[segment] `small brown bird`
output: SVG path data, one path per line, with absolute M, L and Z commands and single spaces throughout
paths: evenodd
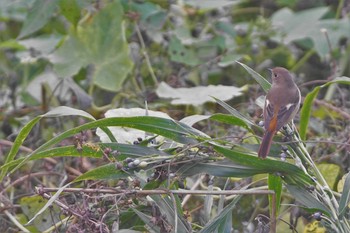
M 267 94 L 265 101 L 265 104 L 263 112 L 264 118 L 264 125 L 265 131 L 262 140 L 261 144 L 258 151 L 258 158 L 266 158 L 269 153 L 273 137 L 277 131 L 290 122 L 298 111 L 301 99 L 300 92 L 291 75 L 287 69 L 281 67 L 277 67 L 270 70 L 272 74 L 272 84 L 271 88 Z

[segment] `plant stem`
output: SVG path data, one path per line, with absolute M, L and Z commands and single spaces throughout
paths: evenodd
M 158 82 L 154 72 L 148 55 L 146 51 L 146 47 L 142 36 L 138 25 L 135 21 L 135 26 L 136 32 L 138 36 L 140 42 L 143 55 L 146 61 L 147 67 L 149 71 L 155 85 L 158 85 Z

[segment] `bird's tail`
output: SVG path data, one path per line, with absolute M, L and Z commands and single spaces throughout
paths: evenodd
M 264 135 L 262 139 L 262 141 L 258 151 L 258 157 L 264 159 L 266 158 L 270 151 L 270 149 L 272 142 L 273 137 L 275 133 L 274 131 L 271 132 L 267 130 Z

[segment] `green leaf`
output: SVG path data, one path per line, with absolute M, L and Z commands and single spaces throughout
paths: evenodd
M 339 213 L 341 217 L 344 215 L 346 208 L 348 208 L 348 206 L 350 202 L 350 174 L 349 172 L 346 176 L 345 181 L 343 187 L 342 196 L 341 194 L 339 205 Z
M 231 114 L 235 117 L 244 121 L 246 125 L 250 127 L 250 126 L 255 125 L 253 121 L 252 121 L 247 117 L 242 114 L 237 110 L 232 107 L 226 103 L 220 100 L 213 97 L 220 106 L 221 106 L 225 109 Z M 215 116 L 214 119 L 216 118 Z
M 242 119 L 235 116 L 224 114 L 222 114 L 218 113 L 220 114 L 215 114 L 210 117 L 211 120 L 213 120 L 224 123 L 228 124 L 233 125 L 241 126 L 242 127 L 250 130 L 250 128 L 246 121 L 242 120 Z
M 45 158 L 62 157 L 66 157 L 70 156 L 71 157 L 84 157 L 101 158 L 103 154 L 102 155 L 102 151 L 97 151 L 90 147 L 86 146 L 82 146 L 82 151 L 78 151 L 76 147 L 74 146 L 66 146 L 62 147 L 53 148 L 46 150 L 33 154 L 30 156 L 29 160 L 36 160 Z M 17 165 L 22 162 L 26 158 L 20 158 L 7 163 L 6 163 L 0 167 L 0 170 L 9 168 Z
M 237 60 L 239 60 L 244 56 L 241 54 L 236 53 L 238 52 L 228 52 L 230 53 L 226 53 L 222 58 L 218 64 L 221 67 L 227 67 L 237 62 Z
M 272 217 L 272 213 L 273 204 L 275 204 L 276 210 L 276 216 L 278 216 L 279 212 L 281 199 L 282 187 L 282 181 L 281 177 L 271 174 L 269 174 L 268 179 L 268 184 L 269 190 L 273 190 L 275 192 L 276 202 L 277 203 L 272 203 L 272 196 L 270 195 L 268 196 L 269 200 L 270 217 L 271 215 Z
M 300 137 L 302 141 L 306 140 L 306 136 L 308 125 L 310 119 L 312 107 L 313 105 L 313 101 L 316 97 L 320 89 L 320 87 L 317 87 L 305 97 L 304 102 L 302 108 L 300 112 L 300 116 L 299 131 Z
M 40 116 L 43 117 L 54 117 L 71 116 L 81 116 L 92 120 L 96 120 L 95 119 L 93 116 L 86 112 L 81 110 L 65 106 L 60 106 L 56 108 Z
M 54 65 L 55 72 L 62 77 L 73 76 L 82 68 L 92 65 L 94 69 L 92 77 L 93 83 L 101 88 L 111 91 L 117 91 L 121 89 L 122 84 L 133 67 L 133 63 L 130 59 L 129 54 L 129 47 L 124 37 L 123 18 L 123 13 L 120 1 L 115 1 L 112 3 L 108 4 L 101 10 L 97 14 L 93 16 L 91 21 L 87 21 L 80 25 L 76 33 L 71 32 L 67 39 L 63 44 L 51 57 L 51 61 Z
M 80 19 L 80 12 L 81 10 L 77 2 L 77 0 L 60 0 L 59 3 L 62 15 L 65 16 L 68 21 L 72 23 L 74 27 L 76 27 Z
M 223 177 L 250 177 L 257 174 L 266 173 L 262 170 L 251 167 L 238 164 L 226 159 L 222 161 L 206 163 L 201 162 L 197 163 L 187 163 L 178 170 L 177 173 L 184 177 L 192 176 L 197 174 L 206 173 L 214 176 Z
M 36 117 L 23 127 L 20 132 L 16 138 L 13 146 L 12 146 L 4 164 L 5 165 L 13 161 L 15 157 L 18 152 L 19 148 L 27 137 L 31 130 L 34 126 L 41 118 L 46 117 L 55 117 L 60 116 L 79 115 L 87 118 L 94 119 L 91 115 L 83 111 L 63 106 L 61 106 L 43 115 Z M 38 151 L 39 147 L 36 151 L 29 155 L 14 168 L 14 170 L 18 169 L 18 167 L 22 165 L 27 161 L 30 159 L 31 155 Z M 1 170 L 0 177 L 1 181 L 6 174 L 8 170 L 6 167 L 5 169 Z
M 0 44 L 0 49 L 4 50 L 4 49 L 21 50 L 25 50 L 25 46 L 24 46 L 18 41 L 14 39 L 8 39 L 10 40 L 1 41 Z
M 296 200 L 308 209 L 314 212 L 319 211 L 323 213 L 328 216 L 331 216 L 331 212 L 328 207 L 324 205 L 324 204 L 308 191 L 305 188 L 293 185 L 289 185 L 287 184 L 286 186 L 289 192 L 294 196 Z
M 129 127 L 164 136 L 177 142 L 186 144 L 197 143 L 197 138 L 202 138 L 203 134 L 199 131 L 180 122 L 163 118 L 143 116 L 141 117 L 120 117 L 103 119 L 87 123 L 66 131 L 63 133 L 43 144 L 29 155 L 14 168 L 10 171 L 14 172 L 26 162 L 35 154 L 44 150 L 52 146 L 66 138 L 73 136 L 81 131 L 99 127 L 118 126 Z M 11 151 L 8 157 L 11 160 L 6 160 L 7 163 L 12 161 L 20 146 L 28 134 L 30 130 L 41 117 L 37 117 L 35 122 L 31 123 L 29 131 L 27 129 L 29 126 L 24 127 L 18 136 L 20 141 L 16 144 L 16 151 Z M 58 116 L 58 111 L 53 111 L 53 112 L 45 114 L 45 116 Z M 5 174 L 6 169 L 1 171 Z M 68 114 L 66 111 L 61 114 Z M 79 109 L 76 113 L 80 113 Z
M 49 20 L 54 14 L 54 12 L 58 3 L 58 0 L 36 0 L 32 8 L 28 14 L 25 21 L 20 33 L 18 37 L 18 39 L 22 38 L 40 29 L 45 25 L 46 25 Z
M 160 30 L 164 23 L 167 17 L 167 13 L 163 10 L 157 5 L 151 2 L 139 2 L 135 1 L 121 0 L 122 4 L 124 8 L 125 12 L 136 12 L 140 14 L 140 18 L 143 25 L 146 25 L 146 27 L 151 27 L 154 29 Z
M 217 9 L 217 8 L 229 6 L 240 3 L 240 1 L 236 0 L 218 0 L 214 1 L 210 0 L 203 0 L 199 1 L 195 0 L 184 0 L 185 3 L 195 8 L 204 9 Z
M 154 195 L 150 196 L 159 208 L 160 212 L 165 216 L 167 221 L 173 226 L 175 226 L 175 218 L 177 218 L 177 232 L 190 232 L 190 228 L 188 223 L 187 222 L 184 218 L 183 213 L 181 209 L 181 203 L 179 198 L 175 198 L 174 200 L 168 196 Z M 176 207 L 176 213 L 175 211 L 174 207 L 175 209 Z M 173 202 L 175 201 L 176 203 Z
M 255 80 L 257 82 L 258 82 L 265 92 L 266 92 L 270 89 L 271 85 L 265 78 L 256 72 L 248 66 L 244 64 L 237 61 L 235 62 L 237 63 L 243 67 Z
M 235 150 L 230 150 L 226 148 L 213 144 L 211 144 L 215 150 L 236 163 L 236 164 L 251 168 L 256 170 L 256 174 L 268 173 L 271 174 L 277 174 L 283 178 L 287 183 L 293 183 L 304 184 L 308 185 L 313 184 L 312 179 L 302 170 L 296 166 L 288 163 L 274 160 L 268 158 L 266 159 L 261 159 L 257 157 L 247 153 L 243 153 Z
M 182 63 L 191 66 L 195 66 L 201 63 L 201 62 L 198 58 L 198 57 L 192 48 L 186 48 L 176 36 L 172 36 L 170 39 L 168 53 L 169 54 L 172 61 Z
M 323 88 L 335 83 L 350 85 L 350 78 L 348 77 L 338 77 L 331 81 L 330 81 L 323 85 L 317 87 L 305 97 L 304 103 L 302 108 L 300 112 L 300 134 L 301 140 L 306 140 L 306 135 L 309 121 L 311 113 L 312 107 L 313 102 L 321 88 Z
M 325 58 L 330 52 L 328 42 L 329 41 L 331 47 L 335 49 L 338 45 L 340 39 L 345 38 L 350 38 L 350 23 L 349 18 L 345 17 L 339 20 L 335 19 L 321 19 L 329 9 L 328 7 L 318 7 L 294 13 L 290 9 L 284 8 L 274 13 L 271 19 L 272 25 L 281 31 L 281 34 L 285 35 L 282 40 L 287 44 L 307 38 L 311 38 L 315 49 L 321 58 Z M 323 32 L 326 29 L 329 40 L 327 40 Z M 275 38 L 277 40 L 281 40 L 276 38 Z
M 59 213 L 61 212 L 58 206 L 53 203 L 53 205 L 51 205 L 51 209 L 47 209 L 47 208 L 39 215 L 35 217 L 35 219 L 32 224 L 38 231 L 43 232 L 49 228 L 57 222 L 60 221 L 60 217 L 61 217 Z M 34 216 L 49 202 L 41 196 L 37 195 L 33 195 L 35 196 L 26 196 L 21 198 L 20 201 L 20 207 L 25 215 L 30 219 L 34 217 Z
M 108 164 L 92 169 L 76 178 L 73 182 L 76 182 L 86 180 L 106 180 L 111 179 L 115 180 L 125 178 L 129 176 L 131 176 L 130 175 L 122 170 L 117 169 L 115 164 Z
M 147 215 L 140 211 L 135 208 L 132 208 L 133 210 L 144 223 L 149 226 L 152 231 L 150 232 L 160 232 L 160 228 L 152 222 L 152 217 L 149 215 Z
M 69 183 L 59 188 L 57 192 L 50 198 L 40 210 L 36 211 L 35 215 L 28 221 L 27 225 L 31 224 L 33 221 L 37 220 L 38 216 L 42 215 L 48 208 L 54 204 L 54 202 L 64 190 L 67 186 L 71 185 L 71 183 Z M 55 222 L 57 222 L 56 220 Z
M 338 181 L 338 177 L 341 170 L 341 168 L 339 165 L 326 163 L 322 163 L 317 165 L 318 170 L 320 171 L 327 183 L 329 187 L 335 187 L 336 182 Z
M 22 146 L 22 145 L 24 141 L 27 137 L 31 130 L 34 126 L 41 118 L 40 115 L 32 120 L 22 128 L 15 140 L 12 147 L 11 148 L 9 153 L 6 157 L 5 163 L 3 164 L 7 164 L 13 161 L 15 157 L 19 150 L 20 146 Z M 6 167 L 5 169 L 1 169 L 0 177 L 0 181 L 2 181 L 2 180 L 7 173 L 8 169 Z
M 227 229 L 228 227 L 228 223 L 230 222 L 229 217 L 232 216 L 232 211 L 240 199 L 242 195 L 238 195 L 234 197 L 230 204 L 229 204 L 213 219 L 207 223 L 204 227 L 204 228 L 199 231 L 201 233 L 210 233 L 214 232 L 218 229 Z M 232 225 L 230 225 L 230 229 L 228 232 L 230 232 Z M 226 232 L 228 231 L 218 231 L 221 232 Z

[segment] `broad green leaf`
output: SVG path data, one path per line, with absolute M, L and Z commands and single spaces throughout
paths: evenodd
M 328 216 L 331 216 L 331 212 L 328 207 L 324 205 L 324 204 L 308 191 L 305 188 L 293 185 L 286 184 L 286 186 L 289 192 L 294 196 L 296 200 L 308 209 L 309 209 L 314 212 L 319 211 L 323 213 Z
M 168 54 L 169 54 L 172 61 L 182 63 L 191 66 L 195 66 L 201 63 L 201 62 L 198 58 L 198 57 L 192 48 L 186 48 L 176 36 L 172 36 L 170 40 L 169 45 Z
M 339 165 L 326 163 L 322 163 L 317 165 L 318 170 L 320 171 L 327 183 L 329 187 L 334 187 L 338 179 L 338 176 L 341 170 L 341 168 Z
M 236 63 L 237 63 L 243 67 L 255 80 L 257 82 L 258 82 L 265 92 L 266 92 L 270 89 L 271 85 L 265 78 L 256 72 L 248 66 L 240 62 L 236 61 Z
M 53 205 L 54 202 L 64 190 L 67 187 L 72 183 L 69 183 L 59 188 L 57 192 L 50 198 L 40 210 L 36 211 L 35 215 L 29 220 L 27 224 L 29 225 L 30 224 L 38 218 L 38 216 L 42 215 L 49 207 Z
M 77 2 L 77 0 L 60 0 L 59 3 L 60 9 L 62 14 L 69 22 L 73 24 L 74 27 L 76 27 L 80 19 L 80 14 L 81 10 Z
M 350 203 L 350 173 L 347 173 L 343 187 L 342 194 L 340 198 L 339 207 L 339 212 L 340 216 L 343 216 L 345 212 L 346 209 Z
M 229 222 L 228 216 L 231 216 L 233 208 L 234 208 L 240 199 L 242 195 L 238 195 L 234 197 L 230 204 L 229 204 L 213 219 L 207 223 L 204 227 L 204 228 L 199 231 L 201 233 L 211 233 L 218 229 L 225 229 L 228 227 L 227 224 Z M 219 231 L 222 232 L 224 231 Z
M 46 25 L 49 20 L 53 15 L 59 0 L 36 0 L 32 8 L 29 12 L 19 35 L 18 38 L 23 38 L 40 29 L 45 25 Z
M 274 13 L 271 19 L 272 25 L 278 29 L 284 36 L 283 41 L 287 44 L 300 40 L 308 38 L 312 40 L 315 49 L 321 58 L 325 58 L 330 53 L 329 49 L 328 41 L 322 31 L 326 29 L 330 44 L 333 49 L 337 47 L 340 39 L 345 38 L 350 38 L 350 23 L 349 18 L 345 17 L 339 20 L 335 19 L 321 19 L 329 9 L 328 7 L 318 7 L 309 9 L 295 13 L 288 8 L 284 8 Z
M 268 177 L 268 184 L 269 190 L 273 190 L 275 193 L 276 201 L 275 205 L 276 211 L 276 216 L 278 216 L 279 212 L 281 199 L 282 187 L 282 181 L 281 177 L 271 174 L 269 174 Z M 269 198 L 269 202 L 270 216 L 272 216 L 272 207 L 273 209 L 272 196 L 270 195 L 267 197 Z
M 54 65 L 54 69 L 58 75 L 65 77 L 74 75 L 82 68 L 92 65 L 94 69 L 92 77 L 94 84 L 104 89 L 111 91 L 118 91 L 132 68 L 133 64 L 129 56 L 129 50 L 128 45 L 124 37 L 123 18 L 123 13 L 120 1 L 116 1 L 108 4 L 95 15 L 93 15 L 91 21 L 86 21 L 78 26 L 77 32 L 71 32 L 66 40 L 63 44 L 51 57 L 51 61 Z
M 28 14 L 28 9 L 32 8 L 33 5 L 35 1 L 33 0 L 15 0 L 17 1 L 9 0 L 1 0 L 0 3 L 0 14 L 3 21 L 11 20 L 21 22 L 25 21 Z
M 234 29 L 234 25 L 230 22 L 223 21 L 219 21 L 214 24 L 216 25 L 214 25 L 217 30 L 225 32 L 227 34 L 233 38 L 237 36 L 236 30 Z M 236 60 L 238 60 L 237 58 Z
M 243 91 L 239 88 L 232 86 L 226 86 L 220 85 L 216 86 L 212 85 L 206 86 L 200 86 L 188 88 L 173 88 L 164 82 L 161 82 L 156 91 L 157 95 L 162 98 L 166 98 L 173 99 L 170 104 L 177 105 L 181 105 L 190 104 L 196 106 L 202 105 L 207 102 L 215 102 L 211 96 L 213 96 L 221 100 L 225 101 L 237 96 L 241 96 Z
M 125 12 L 136 12 L 140 14 L 140 19 L 143 24 L 154 29 L 160 30 L 162 27 L 167 17 L 167 15 L 165 11 L 157 5 L 151 2 L 144 1 L 144 2 L 131 1 L 125 0 L 121 0 L 122 4 L 124 8 Z
M 313 102 L 321 88 L 323 88 L 335 83 L 350 85 L 350 78 L 348 77 L 339 77 L 323 85 L 317 87 L 305 97 L 303 106 L 300 112 L 300 125 L 299 123 L 300 130 L 300 134 L 301 140 L 306 140 L 306 136 L 308 125 L 310 118 Z
M 116 180 L 128 177 L 130 175 L 122 170 L 117 169 L 115 164 L 107 164 L 93 169 L 81 175 L 74 180 L 74 182 L 76 182 L 84 180 L 106 180 L 111 179 Z
M 217 1 L 209 0 L 203 0 L 199 1 L 195 0 L 184 0 L 185 4 L 187 4 L 195 8 L 204 9 L 208 9 L 206 10 L 213 9 L 217 9 L 217 8 L 229 6 L 240 3 L 240 0 L 215 0 Z
M 37 216 L 33 222 L 33 226 L 40 232 L 43 232 L 54 225 L 55 224 L 60 221 L 60 215 L 61 211 L 58 207 L 57 205 L 53 204 L 51 209 L 45 209 L 45 211 L 43 211 L 41 215 Z M 45 205 L 48 201 L 41 196 L 37 195 L 33 196 L 29 196 L 23 197 L 20 200 L 20 206 L 24 214 L 30 219 L 34 217 Z

